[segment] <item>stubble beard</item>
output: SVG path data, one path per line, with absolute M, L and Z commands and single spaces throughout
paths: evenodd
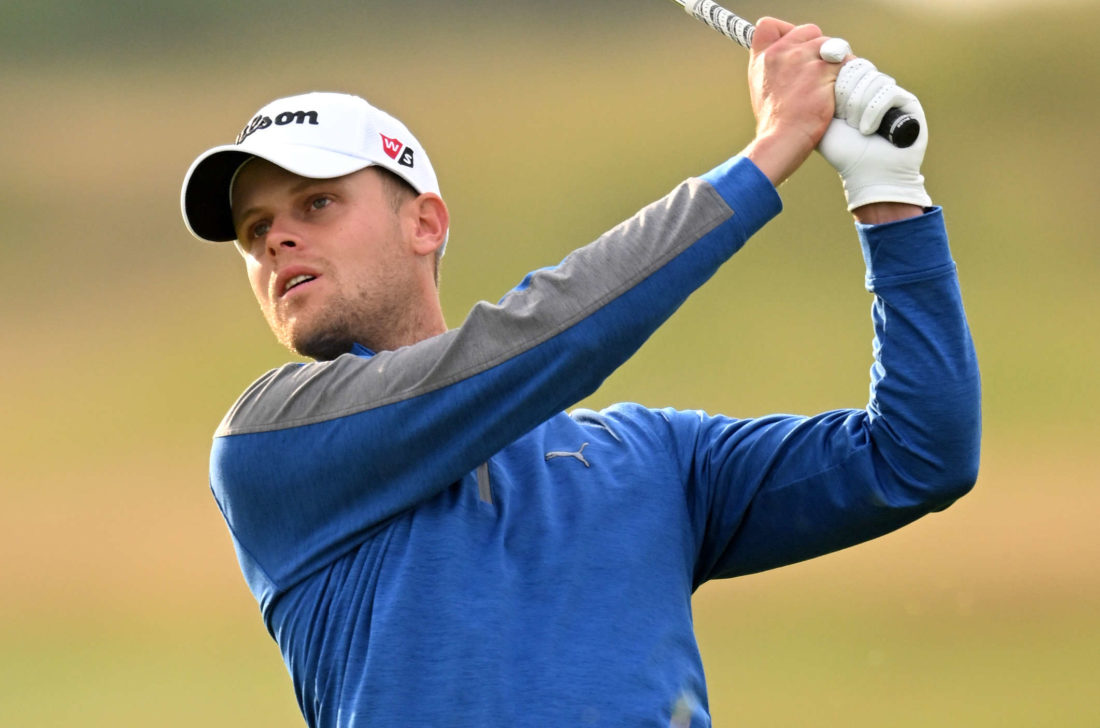
M 265 316 L 271 329 L 280 343 L 297 354 L 320 361 L 328 361 L 348 352 L 363 337 L 358 330 L 365 315 L 360 301 L 342 296 L 334 300 L 328 301 L 322 310 L 306 321 L 285 318 L 275 309 L 265 310 Z
M 280 317 L 276 311 L 264 311 L 269 325 L 279 342 L 297 354 L 320 361 L 328 361 L 350 352 L 356 342 L 376 352 L 391 348 L 385 343 L 392 338 L 392 333 L 401 329 L 400 314 L 378 301 L 367 291 L 359 290 L 354 293 L 340 295 L 326 302 L 323 308 L 307 321 L 291 322 Z
M 349 352 L 359 338 L 353 333 L 350 318 L 344 311 L 326 311 L 322 320 L 318 322 L 307 331 L 297 336 L 287 325 L 276 330 L 276 336 L 282 344 L 297 354 L 320 361 L 327 361 Z

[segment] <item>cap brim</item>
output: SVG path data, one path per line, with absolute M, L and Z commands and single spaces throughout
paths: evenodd
M 185 223 L 192 234 L 203 240 L 214 242 L 224 242 L 236 239 L 231 210 L 230 188 L 237 171 L 243 163 L 254 157 L 262 158 L 292 173 L 315 179 L 326 179 L 347 175 L 374 163 L 370 160 L 314 147 L 284 144 L 273 150 L 267 150 L 257 145 L 251 148 L 247 142 L 240 145 L 225 145 L 211 149 L 194 161 L 185 178 L 181 198 L 181 206 Z

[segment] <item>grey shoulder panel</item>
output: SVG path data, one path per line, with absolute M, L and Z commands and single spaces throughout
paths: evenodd
M 664 266 L 734 213 L 711 185 L 693 177 L 591 243 L 569 254 L 558 266 L 533 273 L 527 286 L 514 289 L 498 304 L 476 303 L 461 327 L 407 347 L 366 358 L 348 354 L 331 361 L 287 365 L 267 373 L 248 388 L 220 424 L 216 436 L 252 433 L 308 425 L 346 416 L 430 393 L 491 369 L 535 347 L 581 321 Z

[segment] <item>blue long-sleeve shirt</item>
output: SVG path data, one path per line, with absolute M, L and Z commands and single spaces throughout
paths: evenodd
M 600 412 L 565 409 L 596 389 L 682 302 L 781 208 L 774 188 L 749 160 L 736 158 L 675 190 L 553 268 L 534 272 L 498 304 L 478 303 L 460 328 L 396 351 L 375 354 L 361 348 L 330 362 L 286 365 L 255 382 L 234 406 L 217 431 L 212 454 L 212 490 L 230 528 L 244 575 L 286 662 L 309 726 L 671 725 L 709 726 L 703 670 L 692 627 L 690 595 L 704 581 L 773 568 L 865 541 L 948 505 L 970 488 L 976 477 L 980 432 L 979 376 L 940 210 L 885 226 L 858 226 L 873 294 L 874 357 L 868 406 L 805 417 L 782 415 L 745 420 L 622 404 Z

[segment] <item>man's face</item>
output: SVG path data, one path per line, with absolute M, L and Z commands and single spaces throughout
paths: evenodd
M 404 324 L 415 288 L 412 259 L 399 215 L 378 171 L 370 167 L 343 177 L 324 180 L 304 178 L 258 158 L 247 163 L 238 176 L 232 194 L 233 220 L 253 291 L 267 321 L 280 342 L 302 355 L 327 360 L 347 351 L 356 342 L 377 350 L 392 348 L 386 344 Z

